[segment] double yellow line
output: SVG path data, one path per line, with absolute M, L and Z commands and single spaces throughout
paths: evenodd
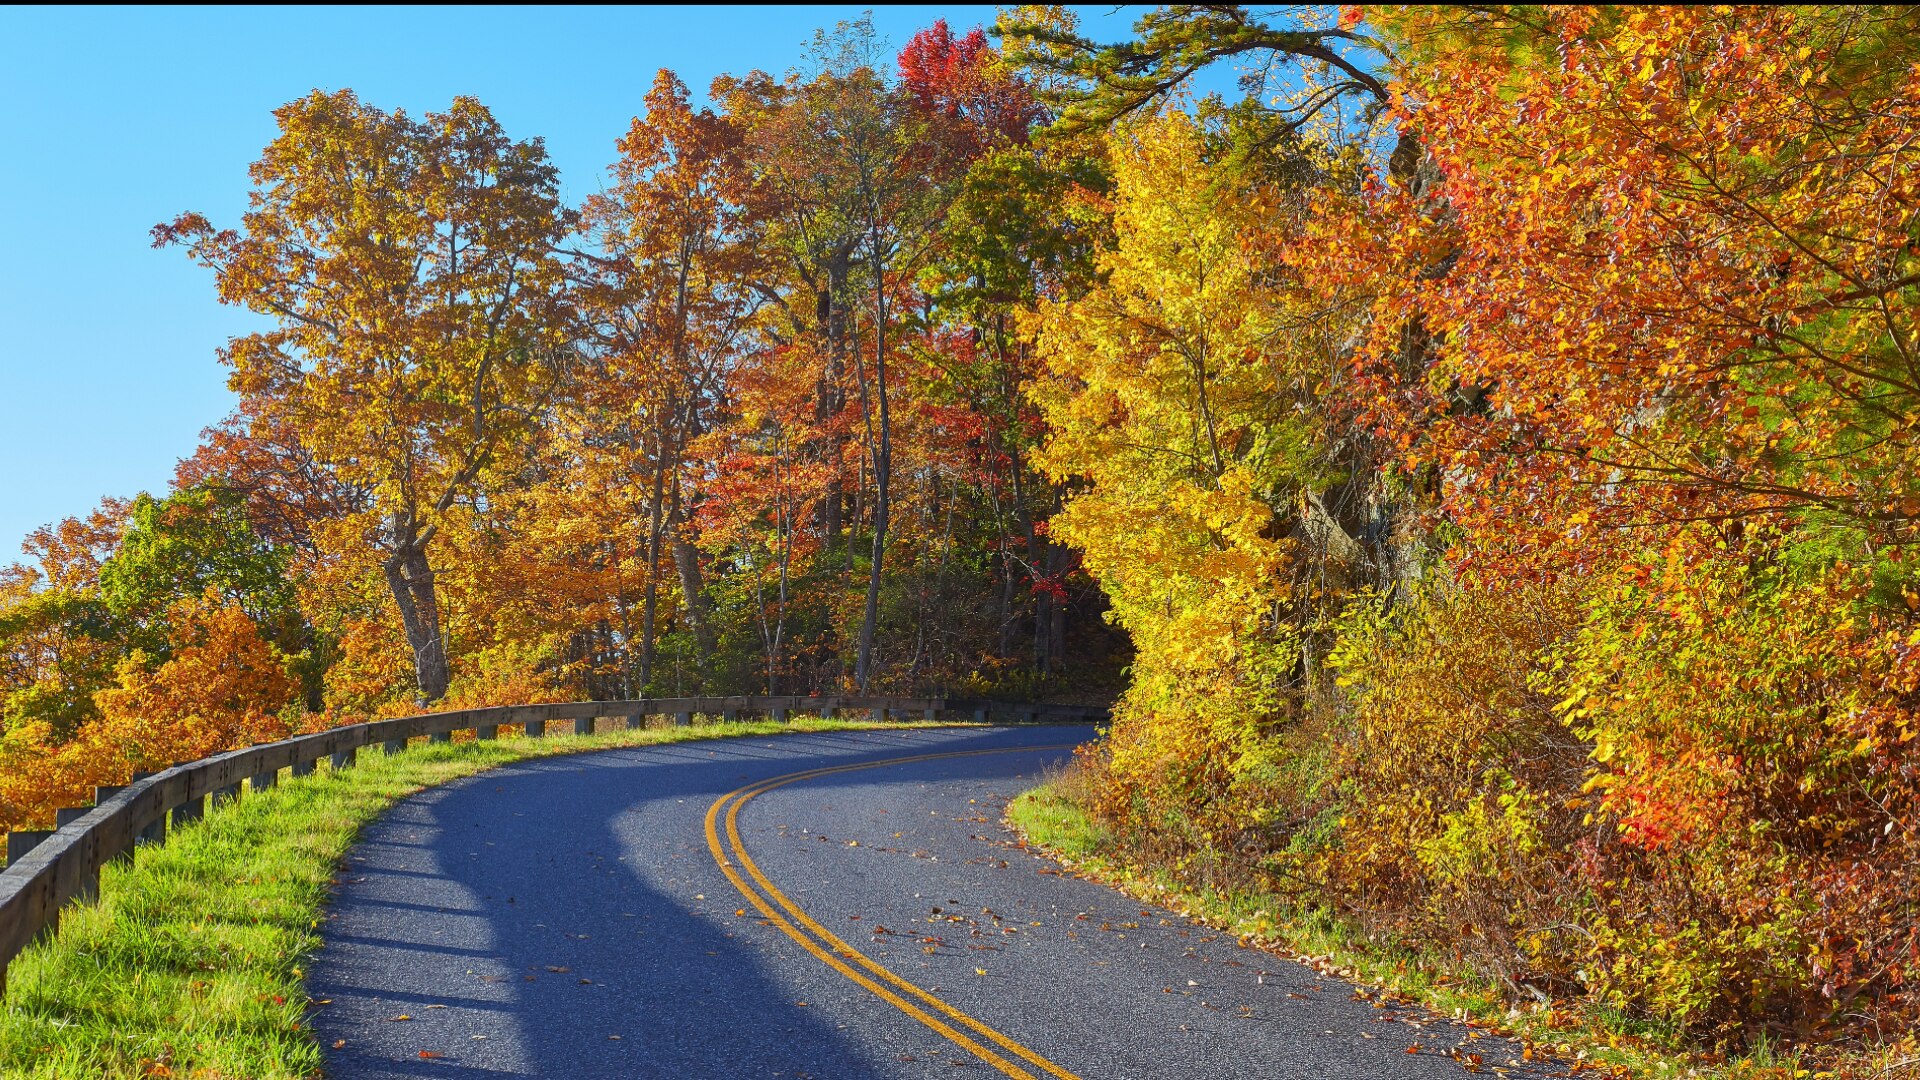
M 720 869 L 753 906 L 772 924 L 829 967 L 1016 1080 L 1041 1080 L 1042 1075 L 1064 1080 L 1080 1079 L 1028 1048 L 888 970 L 815 921 L 781 891 L 755 865 L 742 842 L 737 821 L 741 808 L 758 795 L 796 782 L 851 771 L 927 761 L 998 753 L 1069 750 L 1071 744 L 937 753 L 893 758 L 881 761 L 806 770 L 747 785 L 720 798 L 709 809 L 704 822 L 709 849 Z

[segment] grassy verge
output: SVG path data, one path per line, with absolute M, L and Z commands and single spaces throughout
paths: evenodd
M 803 719 L 784 724 L 754 722 L 612 732 L 592 736 L 416 745 L 391 757 L 363 749 L 358 765 L 336 773 L 327 768 L 243 799 L 104 870 L 98 904 L 68 909 L 56 934 L 42 940 L 12 961 L 0 1024 L 0 1075 L 9 1078 L 183 1077 L 198 1080 L 262 1080 L 319 1076 L 321 1056 L 306 1019 L 311 1004 L 302 985 L 304 959 L 320 946 L 320 914 L 340 860 L 362 828 L 398 799 L 426 787 L 512 762 L 558 754 L 697 739 L 874 728 L 878 723 Z
M 1195 887 L 1163 868 L 1132 862 L 1057 780 L 1020 795 L 1007 808 L 1006 821 L 1024 840 L 1078 873 L 1237 936 L 1242 943 L 1293 957 L 1323 972 L 1377 988 L 1376 999 L 1411 1003 L 1509 1035 L 1536 1054 L 1572 1064 L 1576 1071 L 1596 1076 L 1657 1078 L 1696 1077 L 1723 1080 L 1822 1080 L 1859 1077 L 1880 1080 L 1920 1077 L 1886 1054 L 1812 1066 L 1762 1047 L 1736 1060 L 1689 1051 L 1664 1034 L 1611 1010 L 1575 1002 L 1535 1002 L 1516 1008 L 1501 988 L 1467 969 L 1449 954 L 1373 937 L 1322 909 L 1301 909 L 1276 896 L 1256 892 Z

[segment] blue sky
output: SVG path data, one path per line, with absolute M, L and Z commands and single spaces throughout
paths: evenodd
M 571 203 L 598 189 L 616 137 L 625 130 L 657 68 L 670 67 L 699 92 L 721 72 L 786 71 L 815 28 L 860 15 L 859 5 L 773 8 L 646 8 L 200 9 L 0 8 L 0 562 L 11 561 L 19 538 L 41 524 L 89 510 L 102 496 L 164 491 L 177 460 L 193 451 L 200 430 L 225 416 L 233 402 L 214 352 L 228 337 L 254 328 L 253 316 L 215 303 L 211 276 L 176 250 L 151 250 L 148 228 L 185 210 L 199 210 L 221 225 L 236 223 L 245 202 L 248 165 L 275 133 L 270 110 L 313 89 L 353 88 L 369 103 L 416 112 L 444 107 L 457 93 L 480 97 L 515 138 L 544 136 Z M 992 22 L 991 6 L 876 8 L 875 23 L 894 47 L 940 16 L 959 30 Z M 1084 8 L 1086 29 L 1103 39 L 1121 38 L 1142 9 Z

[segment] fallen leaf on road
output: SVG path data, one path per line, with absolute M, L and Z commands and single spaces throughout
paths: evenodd
M 332 1045 L 332 1049 L 343 1049 L 346 1045 L 346 1040 L 342 1039 L 336 1039 Z
M 443 1057 L 444 1055 L 440 1053 L 427 1050 L 419 1050 L 418 1057 L 422 1059 L 434 1059 Z
M 401 1014 L 389 1018 L 389 1022 L 394 1022 L 409 1021 L 413 1019 L 409 1014 Z

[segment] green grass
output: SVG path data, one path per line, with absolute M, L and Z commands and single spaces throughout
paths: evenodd
M 319 928 L 331 881 L 360 830 L 398 799 L 432 785 L 529 758 L 615 747 L 794 732 L 858 730 L 884 726 L 870 722 L 798 719 L 789 723 L 754 722 L 611 732 L 592 736 L 415 745 L 391 758 L 370 747 L 350 769 L 286 780 L 258 796 L 250 794 L 103 871 L 98 904 L 67 908 L 57 933 L 43 938 L 11 963 L 0 1025 L 0 1075 L 7 1078 L 190 1077 L 200 1080 L 261 1080 L 318 1077 L 322 1056 L 306 1018 L 313 1004 L 303 988 L 303 965 L 321 943 Z M 932 726 L 895 723 L 888 728 Z
M 1660 1078 L 1695 1077 L 1716 1080 L 1799 1080 L 1868 1076 L 1885 1080 L 1912 1076 L 1883 1053 L 1811 1068 L 1765 1047 L 1733 1060 L 1692 1052 L 1618 1012 L 1575 1002 L 1530 1003 L 1516 1009 L 1509 995 L 1447 954 L 1373 936 L 1323 909 L 1302 909 L 1279 897 L 1250 890 L 1223 890 L 1192 885 L 1162 866 L 1141 865 L 1074 800 L 1070 773 L 1019 796 L 1007 807 L 1006 822 L 1029 843 L 1082 875 L 1235 935 L 1244 944 L 1289 955 L 1323 972 L 1370 987 L 1372 999 L 1407 1002 L 1505 1033 L 1557 1059 L 1581 1064 L 1583 1076 Z

